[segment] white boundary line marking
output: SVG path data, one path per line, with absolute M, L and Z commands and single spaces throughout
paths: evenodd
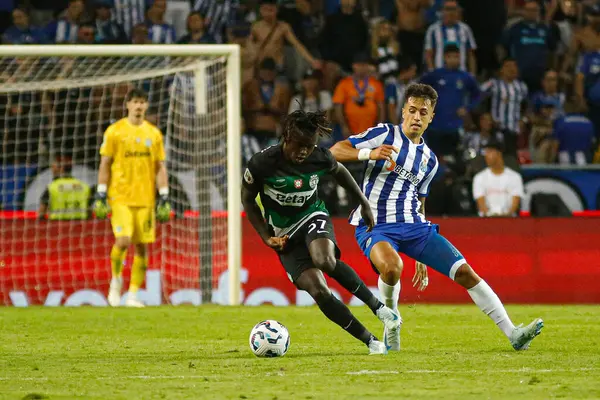
M 405 370 L 371 370 L 349 371 L 344 374 L 349 375 L 375 375 L 379 374 L 383 375 L 398 374 L 449 374 L 512 373 L 544 373 L 567 372 L 575 372 L 598 371 L 600 368 L 590 367 L 585 368 L 567 368 L 545 369 L 522 368 L 508 369 L 484 370 L 431 370 L 427 369 Z M 94 378 L 91 380 L 161 380 L 194 379 L 205 379 L 208 375 L 138 375 L 126 376 L 117 375 L 113 376 L 103 376 Z M 0 376 L 0 381 L 37 381 L 42 382 L 62 378 L 58 376 L 56 378 L 42 377 L 17 377 L 13 378 Z M 322 372 L 294 374 L 283 374 L 268 372 L 265 376 L 286 376 L 290 377 L 297 376 L 322 375 Z

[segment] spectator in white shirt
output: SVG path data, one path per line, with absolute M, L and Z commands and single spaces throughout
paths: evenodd
M 477 203 L 478 210 L 480 216 L 509 217 L 516 216 L 520 206 L 520 201 L 524 194 L 523 183 L 520 174 L 513 170 L 505 166 L 502 153 L 503 149 L 502 144 L 496 141 L 489 141 L 484 148 L 487 168 L 475 175 L 473 183 L 473 196 Z

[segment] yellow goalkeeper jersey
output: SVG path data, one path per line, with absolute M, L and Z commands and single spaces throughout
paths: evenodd
M 108 190 L 108 201 L 114 203 L 137 207 L 154 207 L 156 190 L 155 183 L 157 170 L 156 166 L 157 162 L 165 160 L 165 154 L 162 135 L 157 127 L 146 121 L 139 126 L 132 125 L 126 117 L 108 127 L 104 135 L 104 139 L 100 149 L 100 155 L 112 158 L 111 175 Z

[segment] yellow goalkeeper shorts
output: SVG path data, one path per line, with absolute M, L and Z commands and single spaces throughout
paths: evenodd
M 113 231 L 115 237 L 130 237 L 133 244 L 142 243 L 152 243 L 156 240 L 155 223 L 155 209 L 148 207 L 133 207 L 125 205 L 112 203 L 111 206 L 111 223 Z

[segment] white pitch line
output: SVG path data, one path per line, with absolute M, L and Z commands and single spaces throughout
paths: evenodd
M 499 373 L 533 373 L 579 372 L 596 371 L 600 368 L 590 367 L 586 368 L 578 368 L 536 369 L 528 368 L 506 369 L 484 370 L 430 370 L 426 369 L 410 370 L 400 370 L 396 371 L 384 370 L 380 371 L 376 370 L 371 370 L 349 371 L 345 373 L 349 375 L 404 374 L 450 374 L 454 375 L 458 374 Z M 188 379 L 205 379 L 207 375 L 135 375 L 129 376 L 118 375 L 114 376 L 95 377 L 94 380 L 165 380 Z M 59 377 L 54 378 L 42 377 L 0 377 L 0 381 L 37 381 L 41 382 L 48 381 L 52 379 L 62 379 Z M 301 376 L 322 375 L 321 371 L 312 373 L 286 374 L 286 376 Z M 270 376 L 280 375 L 276 373 Z

